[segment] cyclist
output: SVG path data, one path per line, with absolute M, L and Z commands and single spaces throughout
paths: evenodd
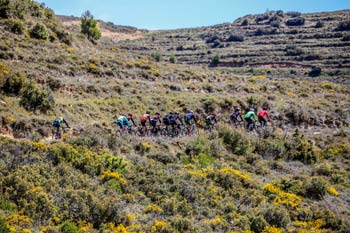
M 150 121 L 150 125 L 152 126 L 152 133 L 156 134 L 159 129 L 159 125 L 157 124 L 159 121 L 160 125 L 162 123 L 160 117 L 161 116 L 159 112 L 157 112 Z
M 123 131 L 124 129 L 125 131 L 126 127 L 131 127 L 131 125 L 128 119 L 125 115 L 121 114 L 123 115 L 118 116 L 116 121 L 119 126 Z
M 136 126 L 135 122 L 133 118 L 133 115 L 129 113 L 129 115 L 128 113 L 126 117 L 130 123 L 131 121 L 135 127 Z
M 146 111 L 146 112 L 140 119 L 141 126 L 144 128 L 145 128 L 148 120 L 149 124 L 151 120 L 150 117 L 150 111 Z
M 213 112 L 211 112 L 206 118 L 206 125 L 208 130 L 211 131 L 215 124 L 217 124 L 218 120 L 217 122 L 216 114 Z
M 183 123 L 180 117 L 178 116 L 180 115 L 179 112 L 176 112 L 170 116 L 170 125 L 172 126 L 173 134 L 175 131 L 175 129 L 181 130 L 180 125 Z
M 239 122 L 243 122 L 242 113 L 241 115 L 241 110 L 238 106 L 231 115 L 230 117 L 231 123 L 235 125 L 235 127 L 237 127 L 239 123 Z
M 246 114 L 245 114 L 244 118 L 247 123 L 247 130 L 249 131 L 253 130 L 253 129 L 255 126 L 255 122 L 257 121 L 257 117 L 253 108 L 250 108 Z
M 267 110 L 269 109 L 265 106 L 264 106 L 262 110 L 258 113 L 258 120 L 261 126 L 261 127 L 265 127 L 267 123 L 267 121 L 265 117 L 267 117 L 267 118 L 270 123 L 271 119 L 269 115 Z
M 54 120 L 53 125 L 56 129 L 55 133 L 54 133 L 56 138 L 59 139 L 61 138 L 61 134 L 60 129 L 62 128 L 64 131 L 63 127 L 63 123 L 68 127 L 66 128 L 70 128 L 70 127 L 67 122 L 63 117 L 58 117 Z
M 140 119 L 140 126 L 141 126 L 138 130 L 141 135 L 145 135 L 148 134 L 147 122 L 147 120 L 150 125 L 150 111 L 146 111 L 146 112 Z
M 194 129 L 194 124 L 197 122 L 196 117 L 193 111 L 188 111 L 184 116 L 184 122 L 186 126 L 186 127 L 188 130 L 188 134 L 192 134 L 192 132 Z
M 163 119 L 163 123 L 165 126 L 165 130 L 168 135 L 169 133 L 170 119 L 171 119 L 173 114 L 174 113 L 170 112 L 169 113 L 164 115 Z

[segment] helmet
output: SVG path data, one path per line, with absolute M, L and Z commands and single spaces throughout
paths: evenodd
M 263 106 L 263 110 L 268 110 L 268 107 L 267 106 Z
M 160 113 L 158 112 L 156 112 L 155 115 L 160 115 Z
M 189 112 L 190 113 L 194 113 L 191 109 Z
M 240 108 L 236 108 L 235 111 L 241 111 L 241 109 Z
M 254 108 L 249 108 L 249 111 L 254 112 L 255 111 Z
M 180 113 L 179 112 L 175 112 L 175 115 L 179 115 Z
M 172 115 L 173 113 L 174 112 L 169 112 L 169 115 Z
M 132 117 L 133 116 L 130 112 L 128 115 L 128 116 Z
M 150 111 L 146 111 L 146 114 L 150 114 Z

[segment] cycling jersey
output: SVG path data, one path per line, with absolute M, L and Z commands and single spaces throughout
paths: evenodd
M 245 120 L 248 120 L 252 118 L 253 116 L 253 118 L 256 122 L 257 118 L 256 114 L 252 111 L 250 111 L 244 116 Z
M 123 116 L 119 116 L 117 119 L 117 123 L 123 130 L 126 126 L 130 127 L 131 125 L 127 117 Z
M 193 124 L 193 121 L 194 123 L 196 119 L 194 113 L 190 112 L 188 114 L 187 112 L 184 116 L 184 120 L 186 124 Z
M 157 114 L 155 115 L 154 116 L 151 120 L 150 122 L 152 126 L 157 126 L 155 125 L 159 122 L 158 121 L 160 122 L 160 115 Z
M 267 110 L 261 110 L 258 115 L 259 118 L 264 118 L 265 116 L 269 119 L 267 120 L 271 120 Z

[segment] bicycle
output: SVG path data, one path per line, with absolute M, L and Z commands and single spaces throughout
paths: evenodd
M 67 131 L 67 129 L 71 129 L 67 127 L 62 127 L 64 126 L 60 127 L 55 129 L 53 129 L 52 135 L 52 139 L 56 140 L 60 140 L 64 137 L 62 136 L 65 135 Z
M 157 137 L 157 136 L 161 135 L 161 130 L 160 125 L 156 124 L 158 125 L 156 125 L 150 129 L 150 132 L 151 136 Z
M 243 120 L 233 119 L 231 118 L 229 121 L 229 122 L 232 128 L 233 127 L 238 128 L 244 126 L 244 122 Z
M 149 128 L 145 125 L 145 126 L 140 125 L 137 130 L 137 135 L 141 137 L 149 136 L 150 132 Z
M 184 129 L 185 130 L 184 135 L 191 136 L 193 136 L 196 132 L 196 128 L 194 124 L 189 124 L 185 126 Z

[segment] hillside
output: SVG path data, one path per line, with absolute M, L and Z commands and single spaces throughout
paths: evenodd
M 233 49 L 240 45 L 239 56 L 245 57 L 262 50 L 267 45 L 257 44 L 258 37 L 245 35 L 244 41 L 239 43 L 219 42 L 233 47 L 209 49 L 205 37 L 212 32 L 222 38 L 231 33 L 230 27 L 244 31 L 263 26 L 253 24 L 258 16 L 248 16 L 229 24 L 203 28 L 153 32 L 99 22 L 102 31 L 107 32 L 98 43 L 92 43 L 79 30 L 76 18 L 57 16 L 44 6 L 30 0 L 12 1 L 0 0 L 0 82 L 0 232 L 192 232 L 299 232 L 349 232 L 350 152 L 350 101 L 347 64 L 348 46 L 338 38 L 315 40 L 298 38 L 293 46 L 302 45 L 303 51 L 310 51 L 307 44 L 332 42 L 328 48 L 320 46 L 322 59 L 315 60 L 323 72 L 316 78 L 309 77 L 311 61 L 296 61 L 296 56 L 288 56 L 274 47 L 239 67 L 226 66 L 224 53 L 237 53 Z M 194 110 L 199 119 L 198 132 L 196 136 L 161 137 L 118 136 L 114 116 L 119 114 L 133 113 L 137 122 L 145 111 L 160 112 L 178 111 L 182 114 L 187 109 Z M 233 107 L 260 109 L 265 104 L 271 108 L 272 123 L 265 129 L 252 133 L 230 127 L 227 122 Z M 324 21 L 324 29 L 334 28 L 347 17 L 348 11 L 305 15 L 307 25 L 311 24 L 311 17 L 319 20 L 326 15 L 333 19 Z M 52 140 L 52 122 L 58 116 L 64 116 L 73 129 L 60 140 Z M 209 133 L 204 126 L 205 116 L 213 110 L 218 114 L 219 122 L 218 128 Z M 306 65 L 289 67 L 253 65 L 260 62 L 275 63 L 275 59 Z M 143 38 L 120 42 L 121 36 L 141 33 Z M 167 50 L 182 45 L 186 48 L 195 44 L 200 50 Z M 221 54 L 220 62 L 214 66 L 209 64 L 214 54 Z M 278 38 L 273 35 L 266 43 L 270 45 Z M 247 26 L 239 26 L 245 18 L 249 21 Z M 305 26 L 296 30 L 317 30 Z M 177 61 L 169 62 L 171 55 L 176 55 Z M 341 62 L 344 66 L 332 65 L 336 61 Z M 189 36 L 188 44 L 182 41 Z M 291 30 L 282 26 L 279 30 Z
M 135 51 L 141 54 L 150 54 L 157 50 L 167 61 L 172 55 L 177 58 L 178 63 L 187 64 L 209 65 L 216 54 L 220 57 L 220 61 L 217 65 L 221 67 L 236 67 L 248 69 L 260 69 L 269 70 L 273 73 L 277 70 L 283 72 L 283 76 L 302 76 L 315 66 L 322 68 L 325 75 L 341 82 L 349 82 L 350 57 L 349 27 L 339 27 L 340 22 L 346 22 L 350 16 L 350 11 L 344 11 L 302 15 L 296 12 L 285 13 L 280 11 L 262 14 L 246 16 L 229 23 L 208 27 L 154 32 L 150 34 L 143 40 L 122 42 L 122 48 Z

